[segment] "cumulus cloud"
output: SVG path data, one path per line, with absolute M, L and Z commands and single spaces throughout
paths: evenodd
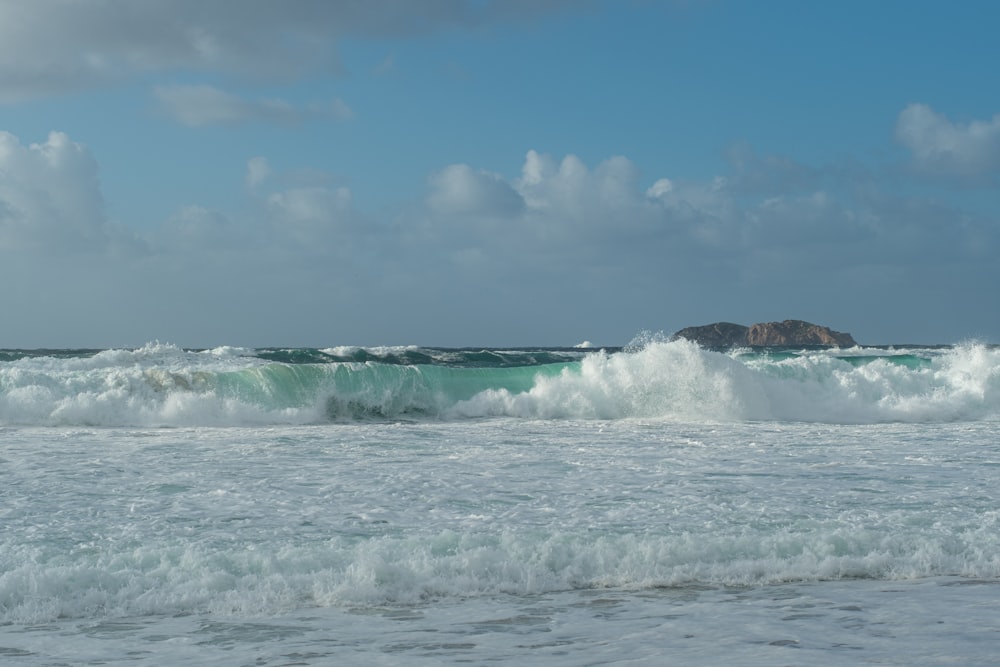
M 327 104 L 314 104 L 299 108 L 282 99 L 247 99 L 208 85 L 171 85 L 155 87 L 153 91 L 162 111 L 176 121 L 188 126 L 233 125 L 249 122 L 259 122 L 295 125 L 311 119 L 346 120 L 354 116 L 349 107 L 339 99 Z
M 64 0 L 0 1 L 0 103 L 11 103 L 43 95 L 57 94 L 120 82 L 136 75 L 173 70 L 214 72 L 267 80 L 287 80 L 312 72 L 334 72 L 342 69 L 335 48 L 340 38 L 392 38 L 424 34 L 446 27 L 472 27 L 499 21 L 525 21 L 575 4 L 556 0 L 526 2 L 459 0 L 383 0 L 332 2 L 325 0 L 297 0 L 292 4 L 265 0 L 243 0 L 237 5 L 199 0 L 103 0 L 99 2 L 68 2 Z
M 570 154 L 557 161 L 551 156 L 528 151 L 519 177 L 514 183 L 518 191 L 527 204 L 527 214 L 541 234 L 555 238 L 579 234 L 629 234 L 660 223 L 656 208 L 640 187 L 638 170 L 630 160 L 621 156 L 609 158 L 591 169 L 577 156 Z
M 925 104 L 911 104 L 900 113 L 896 126 L 896 139 L 911 152 L 917 166 L 928 171 L 964 176 L 982 176 L 1000 171 L 1000 113 L 987 121 L 977 120 L 966 123 L 955 123 Z
M 428 207 L 434 212 L 442 215 L 508 217 L 521 211 L 524 205 L 522 198 L 502 177 L 497 174 L 484 171 L 476 171 L 466 165 L 459 164 L 447 167 L 430 178 L 431 191 L 427 199 Z
M 18 138 L 6 132 L 0 132 L 0 246 L 7 249 L 30 248 L 93 248 L 105 244 L 109 239 L 104 217 L 104 203 L 100 192 L 97 163 L 86 148 L 59 132 L 52 132 L 44 143 L 22 144 Z
M 618 252 L 629 252 L 629 261 L 656 263 L 671 255 L 675 264 L 685 264 L 699 257 L 738 259 L 758 251 L 849 243 L 874 235 L 873 217 L 864 215 L 820 187 L 809 192 L 749 197 L 738 169 L 732 178 L 720 176 L 705 182 L 660 178 L 645 186 L 633 161 L 619 155 L 590 167 L 574 154 L 559 159 L 530 150 L 526 155 L 518 178 L 507 180 L 495 173 L 475 170 L 467 165 L 451 165 L 432 176 L 423 228 L 440 234 L 439 243 L 447 243 L 446 235 L 457 233 L 450 220 L 457 218 L 469 228 L 496 238 L 479 238 L 479 247 L 489 254 L 505 253 L 557 252 L 571 258 L 611 264 L 622 261 Z M 480 220 L 503 221 L 502 226 L 472 225 Z

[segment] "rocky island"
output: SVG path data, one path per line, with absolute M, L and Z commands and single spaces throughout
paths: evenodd
M 682 329 L 674 334 L 674 338 L 683 338 L 696 342 L 703 347 L 712 348 L 792 346 L 851 347 L 858 345 L 850 334 L 834 331 L 829 328 L 800 320 L 785 320 L 781 322 L 758 323 L 748 326 L 726 322 L 719 322 L 702 326 L 689 327 Z

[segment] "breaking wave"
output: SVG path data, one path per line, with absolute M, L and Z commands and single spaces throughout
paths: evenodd
M 235 347 L 191 352 L 169 345 L 151 344 L 137 350 L 0 352 L 0 425 L 34 425 L 145 426 L 299 424 L 372 419 L 444 420 L 507 417 L 530 419 L 608 419 L 641 418 L 692 421 L 781 420 L 832 423 L 860 423 L 982 420 L 1000 418 L 1000 349 L 975 343 L 951 348 L 751 351 L 717 352 L 705 350 L 690 341 L 652 341 L 628 349 L 444 350 L 424 348 L 333 348 L 326 350 L 249 350 Z

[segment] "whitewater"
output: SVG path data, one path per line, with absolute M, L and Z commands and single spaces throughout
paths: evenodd
M 162 343 L 117 350 L 0 350 L 0 663 L 15 665 L 135 664 L 274 665 L 490 663 L 564 665 L 630 664 L 993 665 L 1000 653 L 1000 348 L 984 345 L 713 350 L 649 335 L 624 348 L 449 349 L 418 347 L 186 350 Z

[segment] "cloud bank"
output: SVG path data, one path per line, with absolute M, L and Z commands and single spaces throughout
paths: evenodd
M 703 182 L 672 174 L 644 177 L 629 158 L 619 155 L 590 166 L 575 155 L 553 156 L 529 150 L 512 178 L 468 163 L 445 165 L 429 176 L 423 198 L 377 219 L 357 209 L 349 187 L 289 183 L 260 155 L 245 163 L 246 206 L 239 210 L 215 210 L 195 204 L 182 207 L 153 230 L 135 230 L 107 218 L 96 161 L 87 148 L 59 132 L 34 145 L 0 133 L 0 278 L 8 285 L 31 285 L 31 290 L 6 290 L 0 305 L 30 314 L 21 322 L 6 322 L 8 336 L 30 338 L 41 324 L 54 333 L 51 342 L 32 339 L 32 345 L 137 345 L 157 337 L 181 344 L 320 345 L 344 342 L 364 344 L 415 342 L 438 345 L 571 343 L 583 337 L 603 343 L 623 343 L 640 328 L 672 328 L 719 319 L 800 317 L 824 321 L 835 307 L 857 319 L 833 323 L 865 339 L 860 327 L 875 310 L 898 327 L 928 325 L 924 312 L 949 312 L 957 290 L 977 290 L 999 282 L 1000 220 L 923 197 L 894 194 L 861 174 L 801 165 L 742 146 L 728 173 Z M 961 138 L 976 132 L 990 136 L 992 122 L 955 128 L 935 113 L 910 107 L 903 124 L 959 132 L 949 167 L 986 172 L 995 168 L 989 153 L 974 153 Z M 944 138 L 916 133 L 914 161 L 939 154 L 916 148 L 942 144 Z M 80 328 L 67 336 L 63 316 L 76 308 L 102 314 L 80 319 Z M 935 340 L 948 337 L 947 317 L 937 316 Z M 454 322 L 455 338 L 440 335 L 442 322 Z M 330 339 L 303 338 L 303 332 L 328 331 Z M 773 313 L 760 311 L 761 295 L 776 305 Z M 982 327 L 995 326 L 995 315 L 983 311 Z M 107 329 L 119 332 L 120 340 L 97 339 Z
M 242 0 L 237 4 L 186 0 L 100 0 L 92 3 L 61 0 L 4 1 L 0 3 L 0 104 L 118 84 L 134 77 L 168 71 L 213 72 L 258 81 L 283 82 L 312 73 L 331 73 L 343 70 L 335 46 L 344 37 L 369 38 L 402 37 L 426 34 L 446 28 L 473 28 L 498 22 L 527 21 L 571 6 L 577 12 L 580 4 L 553 0 L 518 1 L 424 0 L 415 3 L 408 0 L 297 0 L 292 4 L 265 0 Z

